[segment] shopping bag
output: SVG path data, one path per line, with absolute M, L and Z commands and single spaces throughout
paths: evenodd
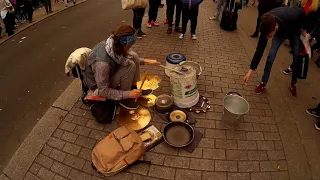
M 125 10 L 140 8 L 147 8 L 149 4 L 148 1 L 149 0 L 121 0 L 122 2 L 122 9 Z
M 299 54 L 298 59 L 295 66 L 295 74 L 297 79 L 306 79 L 307 77 L 309 62 L 309 56 L 307 55 L 300 55 Z

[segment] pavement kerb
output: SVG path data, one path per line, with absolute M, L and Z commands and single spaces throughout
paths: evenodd
M 48 110 L 35 126 L 12 157 L 8 164 L 4 169 L 3 174 L 0 175 L 0 180 L 22 180 L 29 169 L 35 159 L 40 152 L 44 145 L 56 129 L 60 123 L 67 113 L 78 100 L 81 94 L 80 81 L 77 79 L 73 81 L 54 103 L 55 106 L 50 107 Z
M 20 33 L 33 26 L 41 22 L 46 19 L 55 15 L 61 12 L 74 7 L 83 3 L 87 1 L 88 0 L 84 0 L 80 2 L 78 2 L 74 5 L 67 8 L 62 9 L 57 11 L 54 11 L 50 14 L 49 15 L 42 18 L 37 21 L 34 22 L 22 28 L 17 31 L 11 36 L 6 36 L 1 42 L 0 40 L 0 45 L 11 39 Z

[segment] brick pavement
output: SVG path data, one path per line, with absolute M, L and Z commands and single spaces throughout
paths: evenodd
M 148 36 L 138 41 L 134 48 L 142 57 L 155 58 L 163 62 L 167 54 L 174 51 L 178 51 L 186 55 L 187 59 L 200 63 L 204 68 L 204 72 L 198 81 L 200 92 L 210 99 L 213 108 L 205 114 L 195 115 L 197 121 L 196 128 L 202 131 L 203 137 L 199 145 L 193 153 L 188 153 L 183 150 L 170 147 L 166 144 L 162 143 L 151 151 L 146 153 L 146 159 L 152 161 L 151 165 L 142 164 L 134 166 L 115 176 L 106 178 L 93 171 L 90 165 L 91 161 L 91 151 L 95 144 L 113 130 L 118 127 L 115 121 L 110 125 L 103 125 L 96 123 L 85 106 L 79 100 L 63 119 L 58 127 L 46 143 L 24 177 L 25 180 L 35 180 L 39 179 L 50 180 L 62 180 L 66 179 L 77 180 L 98 180 L 102 179 L 133 180 L 154 180 L 159 179 L 196 180 L 200 179 L 205 180 L 262 180 L 277 179 L 282 180 L 289 179 L 287 164 L 285 155 L 276 120 L 266 95 L 254 95 L 253 90 L 254 86 L 259 80 L 255 73 L 249 85 L 243 86 L 242 77 L 248 66 L 249 58 L 236 32 L 226 32 L 220 29 L 218 22 L 207 20 L 214 8 L 211 0 L 205 0 L 200 8 L 198 31 L 198 41 L 193 41 L 187 34 L 184 40 L 179 40 L 176 33 L 166 35 L 166 26 L 161 24 L 160 27 L 155 27 L 151 29 L 144 29 Z M 251 108 L 249 113 L 235 130 L 224 126 L 221 121 L 222 111 L 222 99 L 228 91 L 236 91 L 240 93 L 249 101 Z M 142 68 L 160 76 L 162 80 L 160 88 L 155 91 L 156 95 L 170 92 L 169 80 L 165 75 L 163 70 L 155 67 Z M 152 123 L 161 130 L 164 126 L 164 122 L 152 111 L 153 118 Z M 165 10 L 161 9 L 159 13 L 159 21 L 164 20 Z

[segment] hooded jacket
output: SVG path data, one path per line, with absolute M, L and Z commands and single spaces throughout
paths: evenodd
M 188 9 L 194 8 L 198 8 L 200 4 L 201 4 L 203 0 L 182 0 L 183 6 L 183 8 L 190 8 Z

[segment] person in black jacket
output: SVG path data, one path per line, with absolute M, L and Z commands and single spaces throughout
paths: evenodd
M 274 9 L 267 13 L 262 16 L 260 26 L 260 32 L 261 34 L 259 39 L 257 48 L 253 58 L 251 62 L 250 69 L 244 78 L 244 82 L 248 83 L 253 71 L 256 69 L 262 57 L 268 41 L 268 38 L 273 38 L 272 43 L 269 54 L 267 58 L 266 64 L 264 69 L 264 73 L 262 77 L 261 83 L 256 87 L 255 91 L 258 95 L 263 91 L 269 79 L 270 74 L 272 66 L 277 54 L 279 48 L 283 41 L 287 38 L 290 40 L 290 44 L 293 51 L 293 67 L 298 58 L 300 38 L 301 32 L 304 36 L 307 31 L 301 29 L 305 29 L 305 24 L 306 15 L 303 9 L 301 8 L 280 7 Z M 290 89 L 290 91 L 293 97 L 296 97 L 296 85 L 297 79 L 293 71 Z
M 259 30 L 260 20 L 263 14 L 264 14 L 275 8 L 280 7 L 282 4 L 283 3 L 282 0 L 259 0 L 258 9 L 258 14 L 256 26 L 255 32 L 250 36 L 253 37 L 258 37 L 259 33 Z
M 310 115 L 315 117 L 320 118 L 320 102 L 316 108 L 314 108 L 306 109 L 306 113 Z M 318 130 L 320 130 L 320 121 L 319 121 L 315 124 L 315 128 Z
M 22 11 L 27 14 L 28 19 L 29 23 L 31 23 L 33 19 L 33 8 L 32 4 L 30 0 L 17 0 L 17 6 L 19 9 L 22 8 Z

